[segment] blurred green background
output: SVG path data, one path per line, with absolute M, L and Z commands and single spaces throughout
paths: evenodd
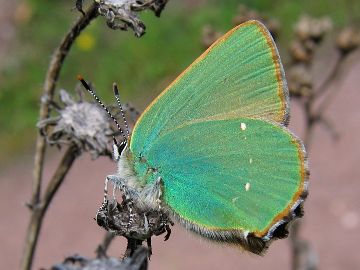
M 204 50 L 201 41 L 202 27 L 206 24 L 213 26 L 218 31 L 224 32 L 232 28 L 232 19 L 237 13 L 239 4 L 243 4 L 267 15 L 278 19 L 281 25 L 280 46 L 291 38 L 294 23 L 304 14 L 316 16 L 331 16 L 336 27 L 340 27 L 352 21 L 358 20 L 360 16 L 360 1 L 344 1 L 312 0 L 294 1 L 280 0 L 274 1 L 256 0 L 180 1 L 170 0 L 161 17 L 157 18 L 150 12 L 140 15 L 147 27 L 147 32 L 140 40 L 130 32 L 115 31 L 106 27 L 104 18 L 97 18 L 82 34 L 68 56 L 60 76 L 58 87 L 72 91 L 77 84 L 76 75 L 80 73 L 94 84 L 100 96 L 108 104 L 113 102 L 111 86 L 114 81 L 119 84 L 124 101 L 131 101 L 140 111 L 151 100 Z M 39 101 L 42 90 L 42 85 L 51 54 L 73 22 L 80 14 L 76 11 L 71 11 L 75 1 L 28 0 L 22 2 L 16 17 L 16 39 L 6 59 L 2 59 L 3 64 L 0 75 L 0 161 L 8 160 L 17 153 L 32 151 L 36 131 L 34 127 L 37 121 Z M 287 52 L 281 51 L 282 56 Z

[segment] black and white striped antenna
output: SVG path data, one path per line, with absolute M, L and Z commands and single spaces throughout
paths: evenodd
M 116 100 L 118 105 L 120 109 L 121 114 L 125 125 L 127 135 L 127 139 L 129 139 L 130 135 L 129 128 L 122 106 L 120 99 L 118 88 L 116 83 L 113 84 L 113 89 Z
M 90 86 L 84 79 L 81 75 L 78 75 L 77 78 L 82 84 L 84 87 L 94 98 L 102 107 L 107 113 L 109 115 L 116 125 L 118 130 L 119 130 L 122 135 L 124 139 L 125 144 L 126 143 L 128 138 L 127 137 L 124 133 L 118 122 L 108 109 L 102 102 L 94 92 Z M 119 145 L 114 136 L 113 135 L 114 144 L 119 147 L 122 144 L 122 143 Z M 128 127 L 126 122 L 125 121 L 125 125 L 128 133 Z

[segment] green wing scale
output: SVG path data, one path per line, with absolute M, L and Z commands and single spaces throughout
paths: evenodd
M 285 237 L 287 224 L 296 217 L 301 215 L 301 206 L 307 194 L 307 180 L 308 174 L 305 150 L 300 140 L 287 129 L 289 107 L 288 94 L 285 78 L 276 47 L 267 29 L 258 21 L 250 21 L 235 28 L 217 41 L 170 85 L 144 112 L 134 128 L 129 147 L 135 172 L 140 179 L 146 179 L 144 184 L 150 184 L 157 176 L 161 177 L 163 184 L 163 202 L 171 213 L 188 228 L 209 238 L 216 240 L 239 245 L 259 255 L 264 251 L 272 239 Z M 149 167 L 155 171 L 154 177 L 146 177 Z

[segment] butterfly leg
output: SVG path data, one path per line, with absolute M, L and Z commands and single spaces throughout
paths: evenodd
M 122 192 L 125 197 L 126 201 L 127 200 L 137 201 L 139 197 L 139 191 L 136 189 L 127 185 L 127 183 L 125 179 L 120 177 L 117 175 L 108 175 L 106 178 L 106 190 L 107 188 L 107 184 L 109 181 L 118 189 Z
M 104 187 L 104 191 L 103 204 L 106 204 L 108 201 L 108 182 L 109 180 L 107 176 L 105 179 Z
M 101 15 L 106 17 L 106 19 L 110 19 L 109 13 L 109 9 L 107 9 L 101 6 L 99 6 L 98 9 L 98 13 Z
M 108 204 L 109 203 L 108 196 L 108 181 L 109 181 L 108 177 L 105 178 L 104 187 L 104 193 L 103 202 L 101 206 L 98 210 L 96 216 L 96 221 L 99 225 L 99 219 L 98 219 L 102 212 L 107 210 Z
M 172 231 L 171 230 L 170 226 L 167 224 L 165 225 L 166 233 L 166 234 L 164 238 L 164 241 L 167 241 L 170 237 Z
M 122 178 L 116 175 L 110 175 L 106 177 L 106 184 L 109 180 L 114 186 L 114 189 L 113 196 L 115 200 L 115 190 L 118 189 L 123 193 L 124 197 L 124 201 L 129 211 L 129 218 L 128 227 L 130 227 L 133 222 L 134 218 L 133 209 L 134 199 L 135 201 L 139 197 L 138 193 L 139 193 L 136 189 L 128 186 L 125 179 Z M 107 188 L 107 183 L 106 186 Z M 107 190 L 106 193 L 107 195 Z
M 156 210 L 161 210 L 161 197 L 163 192 L 162 191 L 162 178 L 158 176 L 158 179 L 152 183 L 145 186 L 140 195 L 140 199 L 139 201 L 144 205 L 140 205 L 144 208 L 148 208 Z
M 114 184 L 113 189 L 112 196 L 115 201 L 117 201 L 116 196 L 116 190 L 119 188 L 115 185 Z

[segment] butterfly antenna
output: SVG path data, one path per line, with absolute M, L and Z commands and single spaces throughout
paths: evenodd
M 126 119 L 125 114 L 122 107 L 119 94 L 118 88 L 116 83 L 113 84 L 113 89 L 116 100 L 121 112 L 122 117 L 126 128 L 127 137 L 129 140 L 130 133 L 129 131 L 129 127 Z
M 115 117 L 111 114 L 107 107 L 105 106 L 94 92 L 87 82 L 84 79 L 81 75 L 78 75 L 77 78 L 82 84 L 84 87 L 94 98 L 102 107 L 112 119 L 116 125 L 118 129 L 122 135 L 126 143 L 127 139 L 127 138 L 120 126 L 118 122 Z M 114 144 L 115 142 L 118 147 L 119 145 L 113 135 Z

